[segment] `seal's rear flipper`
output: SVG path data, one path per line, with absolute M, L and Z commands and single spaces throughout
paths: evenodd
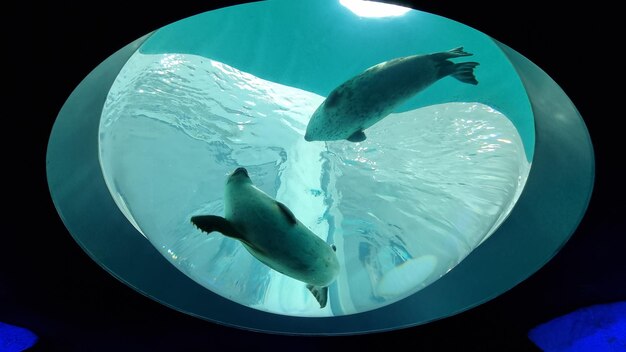
M 478 81 L 474 75 L 474 68 L 480 64 L 476 62 L 466 62 L 464 63 L 459 63 L 452 66 L 452 71 L 450 75 L 462 82 L 470 84 L 477 85 Z
M 361 142 L 365 140 L 366 138 L 366 136 L 362 130 L 359 130 L 347 138 L 348 141 L 353 142 Z
M 198 216 L 193 216 L 190 221 L 199 229 L 209 234 L 215 231 L 219 232 L 227 236 L 241 240 L 243 239 L 240 233 L 233 227 L 229 221 L 224 218 L 219 216 L 209 215 L 202 215 Z
M 307 289 L 312 293 L 319 303 L 320 304 L 320 308 L 324 308 L 325 307 L 327 303 L 328 293 L 328 287 L 323 287 L 315 286 L 308 284 L 306 285 Z
M 443 60 L 460 57 L 469 56 L 473 55 L 473 54 L 463 51 L 463 47 L 458 47 L 448 51 L 435 53 L 431 54 L 431 57 L 436 60 Z

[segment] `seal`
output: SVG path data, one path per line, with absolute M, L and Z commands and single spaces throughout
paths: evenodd
M 245 168 L 239 167 L 228 178 L 225 191 L 225 216 L 205 215 L 192 216 L 191 221 L 197 228 L 208 234 L 215 231 L 219 232 L 226 236 L 239 240 L 248 251 L 261 262 L 275 270 L 307 284 L 307 288 L 315 297 L 322 309 L 327 305 L 328 287 L 337 277 L 339 270 L 339 264 L 335 251 L 335 246 L 328 244 L 311 231 L 297 219 L 288 207 L 272 198 L 253 184 Z
M 305 137 L 305 141 L 325 141 L 346 139 L 352 142 L 358 142 L 365 141 L 366 137 L 363 131 L 390 114 L 396 107 L 445 76 L 451 76 L 462 82 L 474 85 L 478 84 L 473 71 L 479 63 L 475 62 L 454 63 L 448 59 L 473 55 L 464 51 L 462 46 L 449 51 L 398 58 L 375 65 L 362 73 L 350 79 L 333 90 L 314 112 L 307 126 Z

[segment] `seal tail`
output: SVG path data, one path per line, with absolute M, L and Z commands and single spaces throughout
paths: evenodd
M 480 64 L 476 62 L 466 62 L 462 63 L 455 64 L 451 66 L 451 71 L 449 74 L 453 77 L 462 82 L 474 85 L 479 84 L 474 74 L 474 68 Z
M 324 287 L 316 286 L 309 284 L 307 284 L 307 288 L 314 296 L 320 305 L 320 309 L 325 307 L 327 303 L 328 295 L 328 287 Z

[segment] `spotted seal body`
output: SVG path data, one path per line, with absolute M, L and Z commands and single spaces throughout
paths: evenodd
M 404 102 L 440 79 L 449 75 L 462 82 L 474 85 L 478 84 L 473 72 L 478 63 L 474 62 L 454 63 L 448 59 L 473 55 L 463 51 L 462 46 L 448 51 L 422 55 L 417 55 L 399 58 L 378 64 L 345 82 L 333 90 L 313 114 L 307 126 L 305 140 L 310 141 L 325 141 L 346 139 L 353 142 L 359 142 L 367 139 L 363 131 L 390 114 L 393 110 Z
M 260 261 L 275 270 L 307 284 L 307 287 L 319 302 L 321 309 L 327 304 L 328 285 L 334 281 L 339 271 L 339 264 L 333 246 L 328 244 L 312 232 L 296 218 L 287 206 L 275 200 L 259 189 L 252 182 L 245 168 L 238 168 L 228 178 L 225 193 L 225 216 L 205 215 L 193 216 L 190 221 L 198 228 L 208 234 L 215 231 L 239 240 L 250 253 Z

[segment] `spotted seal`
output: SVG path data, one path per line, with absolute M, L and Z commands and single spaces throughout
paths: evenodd
M 305 140 L 310 141 L 325 141 L 346 139 L 352 142 L 360 142 L 366 139 L 364 131 L 391 113 L 396 107 L 445 76 L 451 76 L 462 82 L 474 85 L 479 84 L 474 75 L 474 68 L 480 63 L 474 62 L 453 63 L 449 59 L 473 55 L 463 51 L 463 46 L 448 51 L 403 57 L 377 64 L 342 84 L 333 90 L 312 115 L 306 129 Z
M 253 184 L 245 168 L 239 167 L 228 178 L 225 191 L 225 216 L 201 215 L 191 217 L 191 222 L 199 229 L 208 234 L 215 231 L 240 241 L 249 252 L 260 261 L 275 270 L 307 284 L 307 288 L 315 296 L 322 309 L 327 304 L 328 285 L 336 279 L 339 271 L 339 264 L 334 245 L 329 245 L 311 231 L 297 219 L 288 207 L 272 198 Z

